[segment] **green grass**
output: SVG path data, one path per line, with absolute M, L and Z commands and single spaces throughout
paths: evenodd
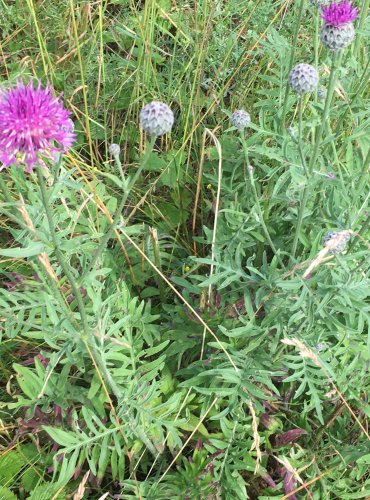
M 15 168 L 1 172 L 1 312 L 0 499 L 100 498 L 104 495 L 146 499 L 262 499 L 286 498 L 297 488 L 296 498 L 354 499 L 370 497 L 368 407 L 370 330 L 369 291 L 369 78 L 367 0 L 357 3 L 361 10 L 355 42 L 343 52 L 323 123 L 324 103 L 314 94 L 303 97 L 301 126 L 297 98 L 286 86 L 293 41 L 297 32 L 294 63 L 317 61 L 321 86 L 329 86 L 331 55 L 315 38 L 317 9 L 304 0 L 302 23 L 296 28 L 300 1 L 113 1 L 55 2 L 27 0 L 0 2 L 2 83 L 33 77 L 51 83 L 72 113 L 78 136 L 74 149 L 66 155 L 54 187 L 45 179 L 57 245 L 53 245 L 37 176 Z M 144 167 L 142 162 L 148 141 L 138 124 L 141 107 L 152 100 L 166 101 L 176 115 L 172 133 L 157 139 Z M 89 264 L 124 195 L 118 166 L 107 153 L 111 142 L 120 144 L 123 173 L 132 179 L 141 164 L 143 172 L 127 198 L 121 220 L 93 270 Z M 344 252 L 319 259 L 307 279 L 303 275 L 322 249 L 322 239 L 328 230 L 350 231 L 351 238 Z M 253 121 L 243 137 L 229 124 L 232 111 L 241 108 L 248 109 Z M 306 177 L 302 156 L 309 167 Z

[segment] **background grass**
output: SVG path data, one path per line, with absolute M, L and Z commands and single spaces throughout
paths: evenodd
M 83 269 L 115 210 L 121 195 L 117 169 L 107 150 L 111 141 L 120 144 L 122 163 L 127 174 L 135 173 L 145 148 L 145 138 L 137 123 L 143 104 L 155 99 L 168 103 L 176 116 L 173 133 L 157 140 L 147 166 L 124 211 L 125 223 L 109 244 L 101 263 L 101 271 L 89 279 L 85 298 L 91 323 L 103 339 L 99 344 L 111 372 L 126 394 L 117 402 L 106 387 L 85 346 L 77 344 L 59 325 L 64 312 L 54 299 L 59 292 L 67 299 L 71 289 L 51 255 L 51 262 L 59 276 L 58 292 L 33 278 L 39 264 L 30 258 L 1 258 L 4 281 L 1 299 L 4 334 L 0 350 L 3 392 L 0 471 L 3 487 L 0 498 L 100 498 L 104 494 L 121 498 L 283 498 L 298 487 L 297 498 L 365 498 L 370 495 L 368 415 L 369 311 L 368 213 L 369 121 L 368 109 L 367 0 L 359 3 L 362 12 L 355 44 L 344 51 L 324 143 L 314 173 L 295 259 L 291 254 L 298 211 L 306 181 L 297 148 L 281 122 L 292 43 L 300 1 L 135 1 L 57 2 L 21 0 L 0 2 L 2 82 L 31 77 L 50 82 L 71 110 L 79 137 L 74 149 L 65 159 L 61 183 L 54 195 L 54 218 L 65 239 L 64 250 L 76 270 Z M 3 191 L 2 248 L 18 247 L 26 236 L 8 212 L 18 205 L 21 192 L 29 214 L 41 236 L 49 237 L 38 200 L 37 182 L 14 169 L 3 174 L 9 197 Z M 322 86 L 328 84 L 330 56 L 315 40 L 318 11 L 306 0 L 298 33 L 295 62 L 317 62 Z M 301 274 L 322 247 L 322 236 L 330 229 L 354 231 L 347 252 L 318 267 L 308 281 Z M 314 94 L 303 102 L 303 151 L 309 157 L 324 104 Z M 250 178 L 240 140 L 228 121 L 232 110 L 245 107 L 253 118 L 245 139 L 254 172 Z M 288 94 L 286 124 L 298 134 L 296 96 Z M 273 250 L 261 226 L 260 213 L 274 245 Z M 5 283 L 17 281 L 12 272 L 26 276 L 16 287 Z M 77 315 L 73 299 L 68 308 Z

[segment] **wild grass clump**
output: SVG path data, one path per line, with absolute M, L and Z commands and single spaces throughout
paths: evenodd
M 0 314 L 2 389 L 1 404 L 0 499 L 53 498 L 228 499 L 366 498 L 370 496 L 368 407 L 370 326 L 369 299 L 369 150 L 367 16 L 369 1 L 224 2 L 72 2 L 1 2 L 3 37 L 0 43 L 0 155 L 1 243 Z

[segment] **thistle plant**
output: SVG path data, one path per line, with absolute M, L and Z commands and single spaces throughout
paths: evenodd
M 338 3 L 331 3 L 327 6 L 322 6 L 322 18 L 324 22 L 320 35 L 321 41 L 327 48 L 333 51 L 338 51 L 343 49 L 350 45 L 354 39 L 355 35 L 355 30 L 352 22 L 358 17 L 358 8 L 353 7 L 350 1 L 342 0 Z
M 312 92 L 317 89 L 319 78 L 317 71 L 313 66 L 305 63 L 300 63 L 293 68 L 290 73 L 288 78 L 289 86 L 298 94 L 298 135 L 297 139 L 291 134 L 293 141 L 297 143 L 302 165 L 305 171 L 306 175 L 308 175 L 305 157 L 304 157 L 302 145 L 302 99 L 305 94 Z
M 248 112 L 242 109 L 241 110 L 237 110 L 232 114 L 231 118 L 231 122 L 234 127 L 241 131 L 245 129 L 250 124 L 251 120 L 251 118 Z
M 306 93 L 314 91 L 318 85 L 319 77 L 316 69 L 310 65 L 305 63 L 300 63 L 293 68 L 290 73 L 288 79 L 290 87 L 298 94 L 301 96 Z
M 297 16 L 295 22 L 293 37 L 291 51 L 290 50 L 289 72 L 293 66 L 297 44 L 299 31 L 301 23 L 304 10 L 304 6 L 305 2 L 304 0 L 300 0 L 300 2 L 297 11 Z M 284 94 L 284 99 L 282 107 L 281 118 L 280 122 L 282 128 L 285 128 L 285 118 L 287 109 L 289 90 L 289 80 L 287 77 Z
M 56 160 L 57 155 L 66 151 L 72 146 L 75 139 L 72 122 L 69 117 L 70 113 L 64 106 L 60 99 L 53 97 L 50 86 L 43 89 L 39 81 L 36 88 L 32 82 L 27 85 L 20 81 L 8 90 L 2 89 L 0 95 L 0 120 L 4 128 L 0 146 L 0 159 L 5 167 L 12 165 L 20 166 L 25 165 L 26 171 L 31 172 L 35 167 L 41 193 L 41 199 L 48 223 L 49 231 L 54 253 L 58 262 L 70 284 L 73 295 L 76 300 L 80 316 L 80 338 L 84 343 L 102 372 L 107 382 L 117 397 L 121 396 L 120 392 L 96 349 L 95 340 L 90 329 L 80 286 L 77 284 L 72 267 L 63 254 L 55 225 L 51 206 L 45 183 L 43 170 L 50 164 L 55 164 L 58 173 L 62 155 Z
M 354 498 L 369 490 L 367 403 L 369 388 L 368 366 L 369 228 L 369 163 L 366 94 L 369 70 L 365 42 L 369 0 L 351 2 L 362 10 L 352 47 L 332 51 L 320 41 L 322 7 L 329 7 L 329 0 L 295 0 L 287 10 L 284 2 L 256 1 L 246 15 L 244 2 L 199 2 L 194 16 L 188 7 L 166 13 L 143 2 L 101 2 L 87 12 L 72 8 L 73 2 L 29 2 L 23 11 L 16 2 L 2 1 L 1 83 L 21 71 L 32 71 L 63 86 L 67 100 L 52 90 L 29 107 L 17 97 L 0 118 L 0 201 L 0 352 L 3 384 L 0 471 L 0 498 L 99 498 L 103 496 L 131 498 L 279 498 L 283 497 Z M 182 120 L 173 127 L 172 103 L 148 103 L 150 93 L 174 96 Z M 250 103 L 251 108 L 233 108 L 226 121 L 223 112 L 230 102 Z M 80 122 L 78 142 L 67 142 L 76 136 L 67 103 Z M 14 110 L 28 115 L 28 122 L 11 122 Z M 121 3 L 108 23 L 105 16 L 113 3 Z M 53 40 L 69 40 L 62 54 Z M 340 85 L 336 81 L 341 55 L 348 66 L 340 69 Z M 34 79 L 33 89 L 43 94 L 47 90 Z M 3 86 L 5 93 L 22 82 Z M 54 102 L 52 112 L 47 114 L 49 98 Z M 145 33 L 143 41 L 132 35 Z
M 115 214 L 112 222 L 95 252 L 88 267 L 81 278 L 80 284 L 82 285 L 87 274 L 92 270 L 99 259 L 114 231 L 117 227 L 121 218 L 123 210 L 126 204 L 129 195 L 135 185 L 147 163 L 154 146 L 157 137 L 168 133 L 172 128 L 174 121 L 174 116 L 172 110 L 164 103 L 157 101 L 153 101 L 145 106 L 140 113 L 140 125 L 150 136 L 150 141 L 147 147 L 139 167 L 134 175 L 131 179 L 126 179 L 124 175 L 119 157 L 117 153 L 119 146 L 115 144 L 111 144 L 109 150 L 111 154 L 115 153 L 114 158 L 119 168 L 122 180 L 122 184 L 124 192 Z
M 297 223 L 291 251 L 291 259 L 295 258 L 299 236 L 302 226 L 304 213 L 311 190 L 310 183 L 315 165 L 320 153 L 320 148 L 322 141 L 322 136 L 329 114 L 335 87 L 337 71 L 339 62 L 339 51 L 333 51 L 332 60 L 328 85 L 325 101 L 320 121 L 315 136 L 315 140 L 308 165 L 302 160 L 303 166 L 305 170 L 307 178 L 307 182 L 304 188 L 298 212 Z
M 174 121 L 174 116 L 172 111 L 167 104 L 157 101 L 153 101 L 144 106 L 140 113 L 140 124 L 144 131 L 153 137 L 161 136 L 171 131 Z
M 11 165 L 24 166 L 29 173 L 35 166 L 40 165 L 46 166 L 51 161 L 55 161 L 58 153 L 64 153 L 68 151 L 75 140 L 74 125 L 70 117 L 70 113 L 64 106 L 59 97 L 54 97 L 49 86 L 42 88 L 40 81 L 35 88 L 33 81 L 27 84 L 19 80 L 15 86 L 2 87 L 0 91 L 0 161 L 4 168 Z
M 131 180 L 125 178 L 119 158 L 120 150 L 118 144 L 113 144 L 108 148 L 120 169 L 122 181 L 123 195 L 112 223 L 102 239 L 93 257 L 80 277 L 76 279 L 73 269 L 61 250 L 54 221 L 50 199 L 45 182 L 43 170 L 51 164 L 55 165 L 55 170 L 58 174 L 63 153 L 67 152 L 75 140 L 74 127 L 68 111 L 60 99 L 53 96 L 51 87 L 42 88 L 40 81 L 35 88 L 33 83 L 25 84 L 19 80 L 16 87 L 2 88 L 0 92 L 0 123 L 2 130 L 0 137 L 0 160 L 5 168 L 11 165 L 24 166 L 29 173 L 36 169 L 41 194 L 41 198 L 47 219 L 51 239 L 55 256 L 68 280 L 80 314 L 81 328 L 80 336 L 116 397 L 121 398 L 121 391 L 111 375 L 99 353 L 89 323 L 81 288 L 85 278 L 94 267 L 101 255 L 118 224 L 129 194 L 139 177 L 148 159 L 157 136 L 162 135 L 171 129 L 173 122 L 173 113 L 167 105 L 157 102 L 151 103 L 144 108 L 141 114 L 141 125 L 151 136 L 151 141 L 139 168 Z
M 119 145 L 115 143 L 111 143 L 108 148 L 108 151 L 110 155 L 114 157 L 114 158 L 119 157 L 120 153 L 121 150 Z

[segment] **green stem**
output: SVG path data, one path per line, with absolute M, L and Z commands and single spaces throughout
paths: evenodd
M 300 205 L 297 221 L 295 234 L 292 247 L 291 254 L 291 259 L 294 259 L 295 256 L 298 243 L 299 235 L 301 228 L 303 220 L 304 212 L 308 199 L 309 192 L 308 185 L 309 179 L 307 179 L 307 183 L 304 188 Z
M 115 155 L 114 158 L 116 164 L 119 170 L 123 187 L 125 189 L 126 182 L 126 178 L 123 171 L 122 164 L 120 160 L 119 154 L 117 155 Z
M 258 194 L 256 189 L 254 177 L 253 172 L 253 167 L 249 163 L 248 147 L 247 146 L 244 135 L 244 131 L 242 131 L 240 135 L 240 139 L 242 144 L 245 157 L 247 164 L 247 169 L 249 173 L 250 181 L 259 219 L 261 225 L 266 239 L 275 256 L 276 256 L 280 265 L 284 268 L 285 267 L 271 238 L 267 227 L 265 223 L 264 218 L 261 207 Z
M 113 221 L 107 231 L 104 235 L 89 265 L 82 275 L 79 281 L 81 286 L 82 285 L 88 273 L 94 269 L 96 263 L 101 256 L 120 221 L 122 213 L 128 197 L 133 188 L 140 176 L 144 167 L 146 166 L 154 145 L 156 137 L 152 137 L 148 148 L 147 148 L 140 165 L 132 180 L 125 180 L 122 172 L 122 177 L 124 188 L 124 194 L 113 218 Z
M 48 222 L 51 239 L 54 247 L 55 255 L 65 275 L 70 283 L 72 291 L 76 300 L 82 324 L 83 334 L 80 335 L 83 342 L 88 344 L 97 364 L 111 388 L 117 399 L 121 398 L 121 391 L 113 379 L 96 347 L 95 341 L 89 327 L 84 302 L 80 289 L 75 280 L 72 269 L 59 248 L 56 233 L 55 227 L 51 210 L 41 167 L 36 167 L 40 187 L 42 200 Z
M 298 213 L 296 228 L 291 253 L 291 259 L 295 258 L 300 233 L 302 226 L 306 206 L 310 193 L 310 182 L 312 179 L 312 174 L 320 151 L 320 147 L 322 140 L 322 136 L 326 123 L 328 117 L 336 82 L 336 75 L 339 58 L 339 52 L 333 52 L 331 72 L 330 73 L 328 88 L 323 112 L 320 124 L 316 136 L 313 150 L 308 167 L 308 176 L 307 183 L 303 191 L 302 197 Z
M 360 17 L 357 28 L 357 32 L 354 49 L 354 54 L 358 56 L 359 58 L 361 36 L 358 31 L 362 31 L 364 29 L 365 23 L 369 10 L 369 8 L 370 0 L 364 0 L 363 3 L 362 7 L 360 9 Z
M 76 299 L 82 323 L 83 330 L 87 337 L 89 336 L 89 327 L 82 295 L 73 275 L 72 269 L 65 259 L 63 254 L 59 248 L 56 236 L 56 232 L 51 210 L 50 207 L 45 184 L 41 167 L 37 167 L 37 174 L 40 187 L 43 205 L 47 216 L 51 239 L 53 244 L 56 257 L 65 275 L 69 281 L 74 295 Z
M 366 174 L 367 174 L 369 168 L 370 162 L 370 148 L 364 160 L 361 176 L 361 178 L 365 181 L 367 178 Z
M 248 148 L 245 138 L 243 129 L 240 133 L 240 140 L 242 144 L 243 148 L 243 150 L 247 167 L 250 165 L 249 157 Z
M 295 56 L 296 48 L 298 39 L 298 35 L 302 17 L 303 14 L 304 0 L 300 0 L 300 4 L 299 4 L 297 17 L 295 23 L 295 27 L 293 35 L 293 39 L 292 46 L 289 63 L 289 73 L 292 68 Z M 285 89 L 284 101 L 282 109 L 281 122 L 281 129 L 285 128 L 285 118 L 288 100 L 289 92 L 289 83 L 287 78 Z
M 314 46 L 314 66 L 317 70 L 319 63 L 319 54 L 318 56 L 319 48 L 319 23 L 320 19 L 318 9 L 316 9 L 315 21 L 315 25 Z M 317 102 L 317 99 L 318 87 L 316 87 L 315 92 L 315 102 Z
M 302 165 L 304 169 L 306 175 L 308 178 L 308 172 L 302 146 L 302 97 L 300 96 L 298 100 L 298 137 L 297 144 L 300 157 Z
M 332 58 L 332 65 L 329 80 L 327 93 L 322 116 L 318 131 L 316 137 L 314 148 L 310 161 L 308 168 L 310 174 L 311 174 L 317 160 L 319 153 L 322 138 L 322 134 L 324 130 L 329 113 L 330 107 L 334 93 L 335 86 L 336 82 L 336 75 L 338 67 L 338 63 L 340 59 L 340 52 L 334 51 Z
M 360 198 L 365 183 L 368 182 L 368 174 L 370 162 L 370 148 L 364 160 L 363 166 L 360 173 L 359 178 L 360 179 L 356 193 L 354 197 L 356 200 Z M 369 223 L 370 217 L 368 217 L 367 220 L 366 224 L 364 224 L 359 232 L 361 236 L 365 229 L 367 224 Z M 351 226 L 354 227 L 354 226 L 357 222 L 357 220 L 356 219 L 351 222 Z M 349 252 L 353 245 L 353 242 L 352 242 L 349 247 Z

